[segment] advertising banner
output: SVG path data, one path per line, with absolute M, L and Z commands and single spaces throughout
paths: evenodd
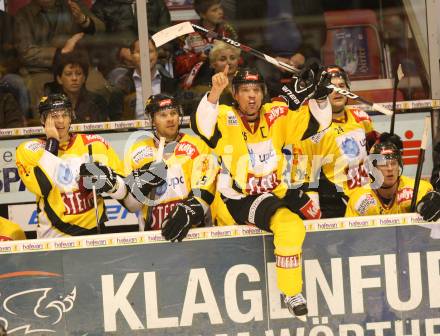
M 0 321 L 7 326 L 10 335 L 192 335 L 282 336 L 353 335 L 418 335 L 435 336 L 440 334 L 440 239 L 434 239 L 430 228 L 411 224 L 418 219 L 399 216 L 344 219 L 335 226 L 319 221 L 309 226 L 303 252 L 304 294 L 308 301 L 309 315 L 305 323 L 291 316 L 282 302 L 276 284 L 272 236 L 251 227 L 226 227 L 192 230 L 188 239 L 180 243 L 165 243 L 159 233 L 153 232 L 17 242 L 10 242 L 0 245 Z

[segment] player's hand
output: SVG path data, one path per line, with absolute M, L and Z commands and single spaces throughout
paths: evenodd
M 94 162 L 92 163 L 85 163 L 81 164 L 79 174 L 80 178 L 79 185 L 87 190 L 92 190 L 94 186 L 98 195 L 105 193 L 110 193 L 114 191 L 117 187 L 117 174 L 109 167 L 99 162 Z
M 84 24 L 87 18 L 85 14 L 82 11 L 77 2 L 76 2 L 72 0 L 68 0 L 67 2 L 73 18 L 76 23 L 80 25 Z
M 212 87 L 208 97 L 208 101 L 214 104 L 217 103 L 223 91 L 229 84 L 228 74 L 229 70 L 229 66 L 227 63 L 225 67 L 221 72 L 216 73 L 212 78 Z
M 417 206 L 417 212 L 422 216 L 425 221 L 437 221 L 440 217 L 440 193 L 435 191 L 431 191 L 426 194 L 420 201 Z
M 163 160 L 159 162 L 151 162 L 146 164 L 140 168 L 135 170 L 127 176 L 124 180 L 130 192 L 139 202 L 144 203 L 149 202 L 147 197 L 151 191 L 155 188 L 159 187 L 166 183 L 167 171 L 167 166 Z
M 202 206 L 193 196 L 184 202 L 177 204 L 170 214 L 164 219 L 162 230 L 162 235 L 164 238 L 173 242 L 177 240 L 177 241 L 181 241 L 185 238 L 188 233 L 189 229 L 194 225 L 196 225 L 202 222 L 204 217 L 204 211 Z
M 318 76 L 318 80 L 315 85 L 315 91 L 312 96 L 311 98 L 318 100 L 322 100 L 327 98 L 327 96 L 334 90 L 327 87 L 327 86 L 331 84 L 331 76 L 328 72 L 323 69 L 319 69 L 317 70 Z
M 59 141 L 60 141 L 58 130 L 56 129 L 55 122 L 54 118 L 49 114 L 48 114 L 44 124 L 45 133 L 47 138 L 53 138 Z

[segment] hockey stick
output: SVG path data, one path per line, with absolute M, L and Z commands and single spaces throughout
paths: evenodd
M 300 70 L 290 65 L 280 61 L 270 56 L 250 47 L 224 36 L 222 36 L 214 32 L 189 22 L 184 22 L 165 29 L 153 35 L 152 38 L 156 45 L 156 46 L 160 46 L 180 36 L 195 32 L 195 29 L 206 34 L 210 37 L 224 42 L 240 49 L 244 52 L 249 53 L 269 63 L 281 68 L 294 74 L 298 74 Z M 351 92 L 350 91 L 335 87 L 334 85 L 330 84 L 327 87 L 336 91 L 340 94 L 352 99 L 356 100 L 371 107 L 372 109 L 377 111 L 386 115 L 392 115 L 392 111 L 378 104 L 370 102 Z
M 431 125 L 431 118 L 429 117 L 425 117 L 424 129 L 423 132 L 420 150 L 418 159 L 418 163 L 416 173 L 415 181 L 413 190 L 413 194 L 410 207 L 410 211 L 413 212 L 415 211 L 416 204 L 421 176 L 424 161 L 425 157 L 425 153 L 428 136 L 429 129 Z
M 95 183 L 94 182 L 92 186 L 93 200 L 95 211 L 95 216 L 97 229 L 97 233 L 100 234 L 101 234 L 101 229 L 99 221 L 99 212 L 97 204 L 97 196 Z M 91 144 L 88 145 L 89 161 L 91 163 L 93 163 L 93 159 L 92 148 Z
M 399 64 L 398 68 L 397 68 L 394 76 L 393 93 L 392 112 L 393 112 L 391 120 L 390 129 L 390 134 L 392 135 L 394 134 L 396 111 L 397 92 L 397 88 L 400 80 L 404 77 L 404 73 L 403 73 L 401 64 Z

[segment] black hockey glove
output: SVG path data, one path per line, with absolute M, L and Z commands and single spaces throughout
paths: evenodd
M 426 194 L 420 201 L 417 206 L 417 212 L 422 216 L 425 221 L 437 221 L 440 217 L 440 193 L 435 191 L 431 191 Z
M 288 190 L 284 198 L 287 208 L 298 215 L 303 219 L 309 220 L 314 219 L 321 219 L 321 211 L 319 207 L 315 203 L 303 190 L 299 189 L 292 189 L 294 188 Z
M 327 96 L 334 90 L 326 87 L 331 84 L 331 76 L 328 72 L 323 69 L 318 69 L 317 72 L 319 74 L 317 83 L 316 84 L 315 91 L 312 96 L 311 98 L 319 100 L 327 98 Z
M 288 103 L 290 109 L 295 110 L 299 108 L 305 100 L 313 96 L 314 96 L 318 83 L 322 83 L 327 76 L 322 77 L 323 69 L 317 60 L 308 61 L 302 71 L 298 74 L 293 76 L 291 82 L 281 87 L 280 96 L 284 98 Z
M 164 238 L 173 242 L 177 240 L 177 241 L 181 241 L 185 238 L 188 233 L 189 229 L 194 225 L 200 224 L 204 218 L 204 211 L 202 206 L 193 196 L 185 201 L 176 205 L 176 207 L 168 215 L 164 220 L 162 227 L 162 235 Z
M 166 183 L 167 167 L 164 161 L 157 162 L 151 162 L 146 164 L 140 168 L 132 171 L 124 180 L 130 192 L 139 202 L 144 203 L 148 201 L 147 197 L 153 188 L 159 187 Z
M 85 163 L 81 164 L 79 174 L 80 178 L 78 183 L 80 188 L 84 188 L 87 190 L 92 190 L 94 186 L 98 195 L 105 193 L 113 192 L 117 186 L 117 174 L 109 167 L 99 162 L 95 162 L 91 163 Z

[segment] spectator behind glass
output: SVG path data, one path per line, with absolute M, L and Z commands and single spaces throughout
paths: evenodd
M 43 85 L 52 79 L 51 68 L 56 55 L 70 52 L 74 50 L 78 42 L 83 38 L 84 34 L 92 35 L 97 31 L 104 31 L 104 24 L 88 10 L 82 1 L 75 2 L 71 0 L 33 0 L 28 4 L 21 8 L 15 17 L 14 28 L 14 36 L 18 54 L 23 66 L 22 73 L 27 76 L 26 80 L 30 93 L 32 107 L 36 106 L 39 99 L 43 92 Z M 105 84 L 99 78 L 99 74 L 94 74 L 93 79 L 89 78 L 88 85 L 100 88 Z M 87 38 L 85 42 L 92 40 Z
M 18 60 L 16 51 L 13 40 L 13 18 L 7 13 L 1 10 L 0 11 L 0 85 L 5 85 L 10 88 L 10 91 L 18 102 L 23 113 L 28 113 L 30 106 L 28 91 L 22 78 L 18 74 L 20 64 Z
M 21 127 L 25 126 L 25 119 L 22 111 L 17 101 L 12 93 L 7 88 L 6 84 L 0 84 L 0 128 L 10 128 Z
M 196 77 L 209 77 L 209 65 L 208 56 L 214 40 L 197 32 L 195 32 L 185 36 L 181 43 L 181 49 L 175 59 L 175 71 L 176 77 L 179 77 L 184 88 L 190 88 L 195 81 Z M 199 25 L 209 30 L 214 31 L 220 35 L 232 38 L 237 40 L 237 34 L 230 24 L 225 22 L 223 10 L 220 0 L 194 0 L 194 9 L 200 17 Z
M 45 86 L 46 94 L 63 93 L 68 96 L 72 103 L 76 118 L 75 123 L 90 122 L 99 122 L 109 120 L 108 115 L 108 105 L 104 98 L 97 94 L 91 92 L 86 89 L 85 84 L 88 74 L 89 65 L 84 54 L 77 52 L 72 52 L 61 55 L 54 66 L 54 82 L 49 83 Z
M 301 67 L 308 58 L 313 57 L 320 58 L 321 50 L 326 38 L 326 28 L 322 1 L 318 0 L 299 1 L 289 0 L 242 0 L 237 3 L 237 13 L 236 18 L 240 18 L 241 29 L 239 31 L 241 42 L 248 44 L 253 47 L 296 67 Z M 290 78 L 291 74 L 276 70 L 270 63 L 257 59 L 255 64 L 265 79 L 271 96 L 278 94 L 278 83 L 284 78 Z
M 113 93 L 110 105 L 111 111 L 111 116 L 117 116 L 124 120 L 141 119 L 145 119 L 144 106 L 144 102 L 142 98 L 140 51 L 139 40 L 135 40 L 131 47 L 135 68 L 128 71 L 123 75 L 115 78 L 115 81 L 110 81 Z M 152 39 L 149 38 L 150 71 L 152 82 L 152 94 L 156 94 L 165 92 L 173 95 L 177 92 L 178 84 L 177 80 L 173 79 L 162 65 L 157 63 L 158 57 L 157 49 Z M 120 115 L 122 111 L 122 117 Z
M 107 77 L 111 70 L 122 66 L 130 68 L 134 66 L 130 46 L 133 40 L 137 38 L 138 34 L 136 12 L 136 2 L 131 0 L 100 0 L 95 2 L 92 8 L 92 12 L 105 23 L 105 33 L 102 39 L 105 43 L 94 51 L 94 56 L 99 59 L 98 69 Z M 148 30 L 151 35 L 171 25 L 171 19 L 170 14 L 163 0 L 149 0 L 147 3 L 147 12 Z
M 214 41 L 213 46 L 209 54 L 210 72 L 210 78 L 205 78 L 184 93 L 184 108 L 185 114 L 189 115 L 194 112 L 203 96 L 210 90 L 211 84 L 211 77 L 216 73 L 224 71 L 225 66 L 228 65 L 229 67 L 228 75 L 229 83 L 232 83 L 232 79 L 238 69 L 241 50 L 226 43 L 221 41 Z M 231 85 L 229 85 L 223 92 L 218 103 L 231 105 L 233 101 Z

